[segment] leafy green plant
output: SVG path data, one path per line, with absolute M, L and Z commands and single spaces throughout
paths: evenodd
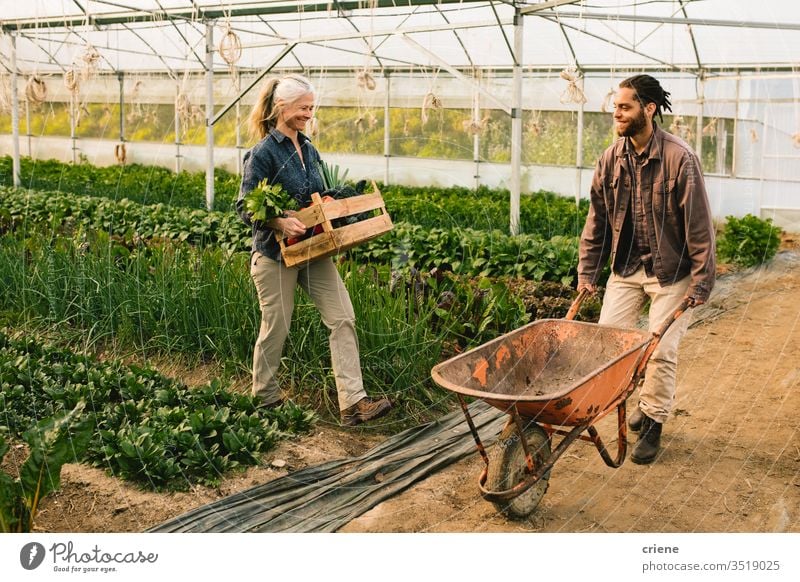
M 325 189 L 327 190 L 339 188 L 344 185 L 349 170 L 345 169 L 342 173 L 339 164 L 329 164 L 323 160 L 320 160 L 318 165 Z
M 59 488 L 61 467 L 66 463 L 75 461 L 86 449 L 91 438 L 94 424 L 92 418 L 84 414 L 85 403 L 82 399 L 71 411 L 59 413 L 52 417 L 43 419 L 23 434 L 23 439 L 30 447 L 29 456 L 19 469 L 19 477 L 15 479 L 0 470 L 0 532 L 31 532 L 41 499 Z M 10 446 L 0 434 L 0 460 L 4 457 Z
M 753 215 L 749 214 L 741 218 L 727 216 L 723 232 L 718 242 L 718 255 L 723 262 L 731 262 L 743 267 L 749 267 L 769 261 L 775 254 L 780 244 L 781 228 L 772 225 L 772 219 L 761 219 Z
M 278 217 L 282 215 L 284 211 L 298 209 L 297 201 L 286 192 L 280 184 L 269 184 L 265 178 L 250 192 L 244 198 L 246 211 L 251 214 L 253 220 L 267 221 Z

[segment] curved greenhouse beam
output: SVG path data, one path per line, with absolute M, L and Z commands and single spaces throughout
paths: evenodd
M 266 20 L 260 14 L 257 19 L 263 23 L 274 33 L 273 38 L 280 39 L 282 38 L 278 31 Z M 297 55 L 296 56 L 292 50 L 291 55 L 297 63 L 300 68 L 304 70 L 306 68 L 301 61 Z M 255 34 L 260 34 L 259 32 Z
M 504 26 L 496 9 L 494 1 L 490 1 L 490 5 L 498 25 L 499 29 L 506 44 L 506 46 L 512 59 L 512 63 L 516 65 L 515 59 L 515 55 L 513 47 L 505 31 Z
M 698 70 L 702 70 L 703 66 L 699 53 L 695 36 L 691 24 L 687 23 L 686 25 L 691 42 L 697 65 Z M 688 15 L 686 11 L 685 5 L 683 0 L 679 0 L 680 5 L 684 18 L 688 20 Z
M 342 3 L 337 0 L 333 0 L 333 3 L 339 13 L 339 17 L 344 18 L 353 28 L 356 31 L 363 34 L 361 38 L 366 46 L 370 54 L 378 64 L 379 68 L 383 68 L 383 65 L 380 59 L 377 55 L 374 49 L 367 40 L 367 36 L 374 37 L 374 30 L 364 34 L 345 12 L 341 7 Z
M 152 54 L 158 58 L 162 63 L 166 69 L 168 76 L 176 82 L 179 82 L 179 78 L 175 72 L 167 63 L 163 57 L 139 34 L 134 29 L 130 28 L 125 24 L 122 24 L 122 27 L 127 30 L 142 41 L 152 52 Z
M 602 41 L 615 47 L 620 48 L 632 53 L 650 60 L 663 66 L 673 71 L 698 73 L 696 70 L 688 70 L 683 67 L 677 66 L 671 63 L 646 54 L 623 44 L 612 41 L 597 34 L 591 33 L 574 26 L 565 23 L 561 23 L 564 27 L 569 28 L 583 34 Z M 538 15 L 542 18 L 549 20 L 553 22 L 555 18 L 548 15 Z
M 177 25 L 174 19 L 170 19 L 169 22 L 185 45 L 186 45 L 195 57 L 200 64 L 204 66 L 204 59 L 200 57 L 191 44 Z M 162 11 L 163 9 L 161 3 L 157 0 L 156 3 Z
M 461 47 L 471 67 L 474 67 L 474 62 L 471 57 L 470 53 L 468 51 L 459 35 L 457 30 L 451 30 L 458 43 Z M 451 23 L 444 12 L 436 4 L 435 8 L 445 22 L 449 25 Z

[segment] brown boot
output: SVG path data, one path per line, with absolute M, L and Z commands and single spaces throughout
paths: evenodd
M 389 412 L 392 406 L 390 401 L 386 398 L 382 398 L 375 400 L 369 397 L 363 397 L 360 401 L 341 412 L 341 420 L 344 425 L 353 426 L 382 417 Z
M 631 455 L 631 460 L 637 464 L 648 464 L 654 461 L 660 449 L 660 440 L 662 429 L 662 424 L 657 422 L 644 414 L 639 434 L 639 438 Z

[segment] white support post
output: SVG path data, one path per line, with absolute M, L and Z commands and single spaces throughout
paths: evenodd
M 28 152 L 28 157 L 33 157 L 32 150 L 32 142 L 31 121 L 30 104 L 27 98 L 25 100 L 26 128 Z
M 520 207 L 521 173 L 522 118 L 522 66 L 523 44 L 523 17 L 518 6 L 514 17 L 514 54 L 511 129 L 511 173 L 510 196 L 510 233 L 518 236 L 520 229 Z
M 177 106 L 178 102 L 178 98 L 180 95 L 180 86 L 178 86 L 176 92 L 176 97 L 174 101 L 174 114 L 175 136 L 175 146 L 176 150 L 175 159 L 175 172 L 180 174 L 182 165 L 181 162 L 182 157 L 181 152 L 181 130 L 182 132 L 180 114 Z
M 11 89 L 12 109 L 11 113 L 12 119 L 12 132 L 13 154 L 12 164 L 13 184 L 14 187 L 21 187 L 21 181 L 20 149 L 19 144 L 19 104 L 17 82 L 18 84 L 16 49 L 16 35 L 11 32 L 11 66 L 12 70 Z
M 585 105 L 582 100 L 579 106 L 577 120 L 577 133 L 576 156 L 576 173 L 575 196 L 576 206 L 580 204 L 580 200 L 582 187 L 582 170 L 584 154 L 583 144 L 584 128 L 584 113 Z M 582 75 L 580 78 L 580 88 L 582 93 L 584 88 L 584 81 Z
M 70 94 L 70 112 L 69 116 L 70 120 L 70 134 L 72 154 L 72 161 L 73 165 L 77 164 L 77 154 L 76 131 L 76 94 L 71 91 Z
M 120 110 L 119 133 L 120 144 L 125 142 L 125 117 L 124 86 L 124 72 L 118 72 L 119 88 L 119 102 Z
M 738 70 L 737 73 L 735 95 L 735 101 L 736 99 L 733 132 L 732 161 L 731 178 L 737 178 L 737 159 L 738 153 L 737 143 L 739 140 L 740 123 L 739 125 L 740 109 L 740 88 L 741 78 Z
M 236 120 L 235 137 L 236 141 L 237 161 L 236 167 L 237 171 L 237 174 L 241 176 L 243 172 L 243 156 L 242 152 L 241 129 L 240 127 L 241 123 L 241 117 L 240 102 L 237 102 L 235 110 Z
M 213 87 L 213 23 L 209 21 L 206 25 L 206 43 L 205 66 L 206 70 L 205 74 L 206 86 L 206 205 L 208 210 L 213 210 L 214 204 L 214 139 L 213 128 L 214 110 Z
M 702 165 L 702 159 L 703 149 L 702 145 L 703 137 L 702 133 L 704 125 L 704 83 L 705 85 L 704 75 L 701 71 L 698 81 L 698 108 L 696 122 L 696 134 L 695 138 L 696 146 L 696 153 Z
M 384 107 L 384 156 L 385 160 L 384 177 L 384 185 L 388 185 L 390 180 L 391 137 L 390 108 L 391 79 L 388 71 L 384 71 L 384 75 L 386 86 L 385 102 Z
M 476 88 L 473 92 L 473 123 L 476 130 L 473 136 L 473 160 L 475 165 L 474 182 L 474 186 L 476 190 L 480 187 L 480 133 L 478 130 L 481 118 L 480 113 L 480 91 Z

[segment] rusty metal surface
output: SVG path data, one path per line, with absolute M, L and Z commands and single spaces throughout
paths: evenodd
M 571 426 L 589 423 L 614 409 L 629 385 L 640 359 L 652 336 L 645 331 L 619 328 L 559 319 L 555 320 L 539 320 L 440 364 L 433 368 L 432 377 L 437 384 L 456 393 L 480 398 L 504 412 L 515 404 L 520 414 L 543 423 Z

